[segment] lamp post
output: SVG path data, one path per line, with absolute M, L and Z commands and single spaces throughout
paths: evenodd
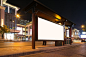
M 15 37 L 15 25 L 17 24 L 16 19 L 15 20 L 14 22 L 13 20 L 14 24 L 14 39 Z M 16 17 L 18 20 L 20 17 L 19 13 L 18 15 L 17 13 Z M 16 21 L 16 24 L 15 23 Z
M 15 21 L 11 21 L 14 23 L 14 39 L 15 37 Z
M 86 26 L 85 25 L 81 25 L 82 30 L 85 31 L 86 31 Z

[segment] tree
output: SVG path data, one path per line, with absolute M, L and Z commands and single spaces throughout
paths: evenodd
M 6 27 L 8 26 L 4 25 L 2 26 L 4 27 L 0 26 L 0 32 L 2 35 L 2 39 L 4 39 L 4 33 L 6 33 L 10 32 L 10 29 Z

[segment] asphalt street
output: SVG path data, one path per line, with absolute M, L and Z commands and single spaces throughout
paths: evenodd
M 75 47 L 63 48 L 65 49 L 57 50 L 51 50 L 39 53 L 32 54 L 23 56 L 19 56 L 22 57 L 86 57 L 86 42 L 85 44 Z
M 74 45 L 63 46 L 59 46 L 55 47 L 54 44 L 56 43 L 49 41 L 47 42 L 47 46 L 43 46 L 42 44 L 44 43 L 42 41 L 38 41 L 34 42 L 36 43 L 36 49 L 34 50 L 35 49 L 31 49 L 32 43 L 33 42 L 0 42 L 0 53 L 1 51 L 0 55 L 6 57 L 8 57 L 3 55 L 8 55 L 12 54 L 11 57 L 13 56 L 16 57 L 14 56 L 23 57 L 78 57 L 76 56 L 81 57 L 86 57 L 86 43 L 78 45 L 72 44 Z M 26 52 L 24 54 L 24 56 L 22 52 Z M 19 54 L 20 52 L 20 55 L 16 55 L 14 54 Z M 48 46 L 49 44 L 49 48 Z M 39 50 L 41 51 L 38 51 Z M 32 52 L 29 52 L 30 51 Z
M 31 41 L 29 42 L 0 42 L 0 48 L 6 48 L 9 47 L 7 48 L 12 47 L 17 47 L 28 46 L 32 46 L 32 42 Z M 42 46 L 43 42 L 44 41 L 35 41 L 35 45 L 38 46 Z M 55 42 L 49 41 L 48 40 L 47 45 L 52 44 L 56 43 Z

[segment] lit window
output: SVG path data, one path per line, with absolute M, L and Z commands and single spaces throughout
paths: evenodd
M 1 20 L 1 26 L 5 25 L 4 24 L 4 22 L 2 18 Z

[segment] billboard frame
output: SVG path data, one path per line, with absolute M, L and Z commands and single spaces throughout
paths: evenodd
M 50 21 L 48 20 L 38 16 L 36 16 L 36 36 L 35 41 L 65 41 L 63 40 L 38 40 L 38 17 L 48 21 L 50 22 L 52 21 Z M 58 24 L 53 22 L 51 23 Z M 64 33 L 64 28 L 63 31 Z M 62 25 L 61 24 L 61 26 L 62 26 Z

